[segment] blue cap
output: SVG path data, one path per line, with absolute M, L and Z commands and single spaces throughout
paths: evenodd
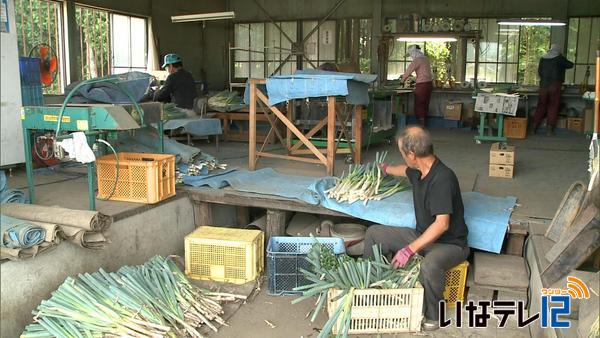
M 182 60 L 180 56 L 176 54 L 171 53 L 164 56 L 164 60 L 163 64 L 161 68 L 165 68 L 167 65 L 177 63 L 182 62 Z

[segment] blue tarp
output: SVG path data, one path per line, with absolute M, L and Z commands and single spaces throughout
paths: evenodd
M 29 202 L 25 195 L 23 191 L 16 189 L 9 189 L 8 186 L 7 178 L 5 174 L 4 170 L 0 170 L 0 203 L 20 203 L 24 204 Z
M 131 132 L 123 132 L 119 133 L 117 143 L 114 145 L 118 152 L 158 153 L 158 141 L 159 143 L 158 131 L 152 127 L 145 127 Z M 187 163 L 190 161 L 200 153 L 200 149 L 183 144 L 164 136 L 164 147 L 165 153 L 171 154 L 175 154 L 177 158 L 177 163 L 182 162 Z
M 415 219 L 412 195 L 411 191 L 401 192 L 380 201 L 370 201 L 366 206 L 361 201 L 352 204 L 340 203 L 334 200 L 326 198 L 324 191 L 330 188 L 334 182 L 333 177 L 319 179 L 312 177 L 286 175 L 277 172 L 270 168 L 266 168 L 255 171 L 233 171 L 200 178 L 196 177 L 184 178 L 184 183 L 195 186 L 209 186 L 216 189 L 230 186 L 235 190 L 247 192 L 272 195 L 301 200 L 313 205 L 320 205 L 326 208 L 379 224 L 393 226 L 415 228 L 416 223 Z M 469 229 L 468 240 L 470 247 L 496 253 L 500 252 L 512 210 L 516 202 L 516 197 L 494 197 L 475 192 L 467 192 L 462 194 L 465 208 L 465 220 Z
M 205 136 L 218 135 L 222 134 L 221 122 L 220 119 L 214 118 L 201 118 L 193 118 L 175 119 L 164 122 L 163 126 L 164 130 L 173 130 L 181 128 L 187 133 L 196 136 Z
M 10 217 L 5 215 L 0 215 L 0 229 L 1 237 L 0 246 L 8 248 L 21 249 L 29 248 L 42 243 L 44 241 L 46 234 L 46 230 L 42 227 L 38 225 L 35 225 L 27 221 Z
M 83 85 L 72 98 L 70 103 L 101 103 L 124 104 L 132 104 L 131 100 L 123 91 L 116 88 L 114 84 L 103 82 L 89 84 Z M 151 75 L 143 72 L 129 72 L 127 73 L 112 75 L 103 78 L 118 82 L 119 86 L 130 94 L 136 102 L 140 102 L 144 96 L 148 88 L 151 81 Z M 78 84 L 78 81 L 67 86 L 65 92 L 70 92 L 72 88 Z
M 363 104 L 365 105 L 369 103 L 368 90 L 369 84 L 377 79 L 377 75 L 365 74 L 345 73 L 314 70 L 300 70 L 292 75 L 280 75 L 271 77 L 266 80 L 266 89 L 270 105 L 274 105 L 292 99 L 297 99 L 311 97 L 342 96 L 346 96 L 347 103 L 352 104 Z M 247 84 L 244 99 L 246 104 L 249 104 L 248 86 Z

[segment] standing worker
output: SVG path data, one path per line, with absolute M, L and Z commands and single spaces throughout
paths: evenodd
M 412 184 L 416 224 L 416 229 L 378 225 L 369 226 L 365 236 L 365 258 L 373 258 L 372 245 L 377 244 L 381 245 L 381 253 L 386 256 L 393 255 L 392 265 L 396 268 L 403 267 L 416 252 L 424 257 L 419 278 L 424 288 L 424 307 L 426 320 L 423 325 L 423 330 L 436 330 L 439 326 L 439 303 L 443 298 L 445 283 L 445 272 L 467 259 L 469 252 L 467 241 L 468 230 L 464 218 L 464 209 L 458 180 L 454 172 L 443 163 L 434 154 L 430 133 L 418 125 L 404 130 L 398 139 L 399 150 L 407 165 L 391 166 L 383 163 L 381 167 L 386 174 L 397 176 L 406 176 Z
M 408 54 L 412 59 L 412 61 L 401 78 L 401 82 L 404 82 L 414 71 L 416 74 L 416 85 L 414 93 L 414 111 L 420 125 L 425 127 L 431 95 L 433 88 L 433 77 L 429 60 L 423 53 L 418 45 L 411 45 L 407 48 Z
M 166 69 L 169 74 L 163 85 L 154 95 L 154 101 L 167 102 L 172 102 L 179 108 L 186 110 L 187 114 L 191 117 L 195 115 L 193 109 L 194 101 L 196 97 L 196 92 L 195 83 L 192 74 L 183 68 L 182 58 L 176 54 L 167 54 L 164 58 L 164 62 L 161 68 Z
M 553 134 L 557 123 L 558 114 L 560 106 L 561 88 L 565 78 L 565 70 L 572 68 L 574 64 L 561 54 L 559 44 L 552 44 L 550 49 L 540 60 L 538 67 L 538 74 L 540 79 L 539 88 L 539 96 L 536 110 L 533 121 L 533 133 L 536 133 L 544 117 L 546 116 L 547 133 L 550 135 Z

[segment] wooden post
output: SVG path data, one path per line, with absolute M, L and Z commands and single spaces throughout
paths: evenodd
M 285 235 L 285 231 L 287 218 L 287 212 L 281 210 L 268 209 L 267 214 L 266 241 L 267 244 L 271 236 L 281 236 Z
M 236 206 L 236 221 L 237 225 L 242 227 L 246 227 L 250 222 L 249 208 L 244 206 Z
M 194 204 L 194 210 L 195 226 L 197 227 L 207 225 L 213 225 L 212 204 L 207 202 L 195 201 Z
M 354 163 L 359 165 L 362 161 L 362 121 L 363 109 L 362 105 L 356 105 L 354 112 L 354 117 L 352 125 L 353 136 L 355 141 L 354 145 L 355 145 Z
M 295 105 L 295 100 L 289 100 L 288 102 L 287 117 L 293 124 L 295 119 L 294 115 Z M 292 146 L 292 133 L 290 129 L 286 127 L 286 145 L 289 153 Z
M 250 79 L 250 90 L 249 119 L 249 170 L 255 170 L 256 162 L 256 89 L 256 82 Z
M 326 165 L 327 169 L 327 173 L 330 177 L 334 175 L 335 147 L 335 124 L 336 118 L 335 101 L 336 101 L 334 96 L 328 96 L 327 122 L 327 163 Z

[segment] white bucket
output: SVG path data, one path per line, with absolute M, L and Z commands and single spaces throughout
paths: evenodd
M 364 250 L 364 240 L 367 227 L 363 225 L 359 224 L 351 223 L 339 223 L 334 225 L 331 229 L 331 236 L 343 239 L 346 249 L 346 253 L 349 255 L 358 256 L 363 254 Z

